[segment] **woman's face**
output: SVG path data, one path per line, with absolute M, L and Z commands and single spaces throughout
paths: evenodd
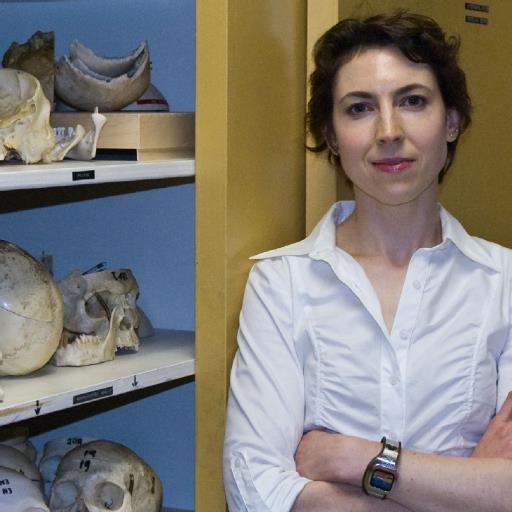
M 333 94 L 333 132 L 329 140 L 331 148 L 339 153 L 343 169 L 353 183 L 356 200 L 370 198 L 387 205 L 399 205 L 422 199 L 437 200 L 438 175 L 447 158 L 447 142 L 456 140 L 459 123 L 458 113 L 453 110 L 447 111 L 434 74 L 428 65 L 410 61 L 395 47 L 364 50 L 339 68 Z

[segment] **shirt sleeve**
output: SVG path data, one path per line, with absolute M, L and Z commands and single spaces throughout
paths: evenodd
M 286 261 L 280 258 L 259 261 L 251 270 L 245 292 L 238 335 L 238 348 L 231 371 L 224 450 L 224 480 L 227 500 L 230 512 L 286 512 L 290 510 L 298 495 L 309 480 L 300 476 L 296 471 L 294 453 L 303 433 L 304 417 L 304 381 L 302 367 L 294 346 L 292 313 L 293 309 L 289 273 Z
M 512 390 L 512 251 L 506 251 L 508 255 L 505 276 L 506 274 L 505 289 L 505 310 L 508 315 L 507 337 L 504 348 L 498 363 L 498 377 L 497 400 L 497 411 L 501 407 L 507 396 Z

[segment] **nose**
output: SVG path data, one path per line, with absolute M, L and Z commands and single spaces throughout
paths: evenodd
M 381 145 L 398 142 L 402 140 L 404 136 L 403 126 L 400 117 L 394 109 L 390 107 L 382 108 L 377 119 L 376 138 L 377 143 Z

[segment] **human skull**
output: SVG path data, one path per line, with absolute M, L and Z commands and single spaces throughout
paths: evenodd
M 63 456 L 74 448 L 81 445 L 96 439 L 87 437 L 68 437 L 50 440 L 45 443 L 39 464 L 39 469 L 43 479 L 44 485 L 45 495 L 49 496 L 52 483 L 55 479 L 58 466 Z
M 45 502 L 41 489 L 29 479 L 25 476 L 11 469 L 0 466 L 0 510 L 12 512 L 51 512 Z
M 137 351 L 139 346 L 139 339 L 136 331 L 139 321 L 136 305 L 139 289 L 135 278 L 129 269 L 118 269 L 83 274 L 79 271 L 74 271 L 59 283 L 64 302 L 64 329 L 62 341 L 53 358 L 54 364 L 58 366 L 80 366 L 113 360 L 117 348 L 125 348 Z
M 158 476 L 147 463 L 126 446 L 106 440 L 98 440 L 75 448 L 66 454 L 59 465 L 56 478 L 51 490 L 50 507 L 53 512 L 101 512 L 109 510 L 120 512 L 160 512 L 162 501 L 162 485 Z
M 24 454 L 22 452 L 11 446 L 0 444 L 0 465 L 18 472 L 22 474 L 32 481 L 36 485 L 42 489 L 43 487 L 42 477 L 37 465 Z
M 142 95 L 150 84 L 150 61 L 148 44 L 145 40 L 132 52 L 128 55 L 123 57 L 102 57 L 75 39 L 71 44 L 69 50 L 69 55 L 62 56 L 57 62 L 55 68 L 55 90 L 57 95 L 67 104 L 80 110 L 93 111 L 97 105 L 101 111 L 117 111 L 130 104 Z
M 2 273 L 0 280 L 0 375 L 21 375 L 35 371 L 48 362 L 57 348 L 61 336 L 63 324 L 63 306 L 61 294 L 52 277 L 42 264 L 18 246 L 10 242 L 0 240 L 0 266 Z
M 29 432 L 28 428 L 17 425 L 18 426 L 9 426 L 3 427 L 0 431 L 0 445 L 6 445 L 11 446 L 26 455 L 32 462 L 36 462 L 37 456 L 37 452 L 35 447 L 29 439 Z

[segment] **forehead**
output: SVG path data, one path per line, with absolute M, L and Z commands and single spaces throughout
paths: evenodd
M 365 49 L 357 53 L 349 60 L 341 65 L 337 72 L 335 84 L 335 91 L 337 95 L 343 95 L 353 91 L 384 92 L 389 89 L 402 87 L 409 84 L 416 83 L 437 90 L 438 86 L 436 78 L 430 66 L 424 63 L 417 63 L 409 60 L 399 49 L 392 47 Z

